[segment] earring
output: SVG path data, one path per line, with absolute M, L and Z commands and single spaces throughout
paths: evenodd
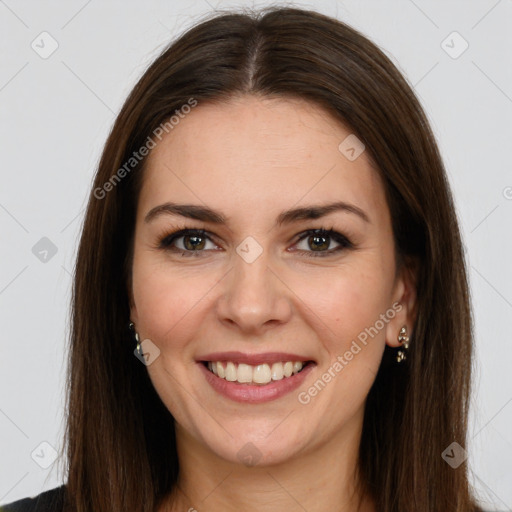
M 399 343 L 404 345 L 403 346 L 404 350 L 399 350 L 396 359 L 398 363 L 406 359 L 405 350 L 407 350 L 409 346 L 409 337 L 407 334 L 407 327 L 403 326 L 400 331 L 398 335 L 398 339 Z
M 139 334 L 135 331 L 135 326 L 133 322 L 130 322 L 129 324 L 129 328 L 134 334 L 134 335 L 137 345 L 136 344 L 137 355 L 138 353 L 141 358 L 143 355 L 143 354 L 139 338 Z

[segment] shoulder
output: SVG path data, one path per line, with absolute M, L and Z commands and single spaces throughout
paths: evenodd
M 59 487 L 43 492 L 31 498 L 26 498 L 4 505 L 0 505 L 0 512 L 62 512 L 63 508 L 63 502 L 65 490 L 65 486 L 64 484 Z

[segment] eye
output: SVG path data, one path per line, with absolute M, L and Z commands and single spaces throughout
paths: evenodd
M 341 251 L 345 249 L 354 247 L 353 245 L 347 237 L 331 229 L 327 230 L 323 228 L 309 230 L 302 234 L 297 243 L 302 242 L 306 247 L 306 249 L 297 249 L 297 251 L 309 257 L 325 257 Z M 331 245 L 333 239 L 338 245 L 338 247 L 328 249 Z M 306 250 L 309 246 L 313 250 Z
M 217 247 L 203 229 L 184 229 L 164 236 L 159 243 L 159 248 L 173 251 L 174 252 L 181 252 L 181 256 L 200 256 L 202 252 L 206 249 L 207 242 L 210 242 L 214 246 L 213 249 Z
M 293 249 L 292 252 L 296 252 L 309 257 L 324 257 L 354 247 L 348 238 L 342 234 L 331 229 L 318 228 L 306 231 L 301 234 L 294 247 L 303 242 L 303 248 Z M 185 228 L 162 236 L 157 248 L 178 253 L 182 256 L 187 257 L 193 256 L 198 257 L 205 255 L 205 251 L 218 249 L 218 247 L 212 240 L 211 236 L 203 229 L 195 229 Z M 339 245 L 331 249 L 332 240 Z M 213 247 L 207 247 L 209 242 Z M 312 247 L 312 251 L 307 249 Z

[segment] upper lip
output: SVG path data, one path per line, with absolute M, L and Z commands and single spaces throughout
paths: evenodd
M 254 354 L 250 354 L 237 351 L 230 351 L 228 352 L 220 352 L 210 353 L 199 357 L 195 360 L 202 362 L 230 361 L 236 363 L 241 363 L 251 365 L 255 365 L 267 363 L 284 362 L 292 361 L 293 362 L 303 362 L 314 361 L 310 358 L 295 354 L 280 352 L 271 352 Z

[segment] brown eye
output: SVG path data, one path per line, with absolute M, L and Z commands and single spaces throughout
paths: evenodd
M 204 230 L 186 229 L 164 236 L 159 243 L 159 248 L 176 252 L 180 252 L 185 256 L 198 256 L 207 250 L 206 245 L 209 241 L 212 245 L 212 249 L 217 247 L 211 240 Z
M 185 236 L 179 238 L 183 238 L 184 244 L 183 244 L 187 250 L 199 250 L 204 248 L 205 244 L 205 238 L 200 236 L 194 235 L 183 235 Z
M 354 247 L 348 238 L 338 232 L 321 228 L 309 230 L 303 233 L 296 244 L 304 243 L 305 248 L 293 250 L 303 255 L 316 257 L 329 256 L 344 250 Z M 182 256 L 198 256 L 207 255 L 208 251 L 218 249 L 218 247 L 204 230 L 192 229 L 184 229 L 167 235 L 160 240 L 158 247 L 161 249 L 176 252 L 180 252 Z M 337 247 L 332 248 L 333 240 Z M 208 248 L 207 243 L 211 243 L 212 247 Z
M 315 230 L 310 230 L 304 233 L 297 243 L 304 242 L 306 247 L 302 249 L 298 249 L 298 251 L 308 256 L 327 256 L 341 251 L 341 250 L 353 247 L 353 244 L 344 235 L 332 230 L 317 229 Z M 333 239 L 338 245 L 338 247 L 330 248 L 332 244 Z

